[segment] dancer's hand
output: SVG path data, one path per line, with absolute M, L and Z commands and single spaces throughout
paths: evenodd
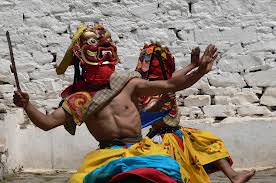
M 207 46 L 203 55 L 200 59 L 200 64 L 198 69 L 201 74 L 205 74 L 212 70 L 212 67 L 214 62 L 218 55 L 217 48 L 215 47 L 216 46 L 211 44 Z
M 191 54 L 191 64 L 195 66 L 193 67 L 198 67 L 200 64 L 201 59 L 200 58 L 200 48 L 198 47 L 194 48 L 193 47 Z
M 165 101 L 164 102 L 164 103 L 174 100 L 176 96 L 175 97 L 175 93 L 165 93 L 167 94 L 163 94 L 161 98 L 161 100 Z
M 26 108 L 27 104 L 28 106 L 29 100 L 29 95 L 27 93 L 20 91 L 15 91 L 13 97 L 13 102 L 16 106 Z

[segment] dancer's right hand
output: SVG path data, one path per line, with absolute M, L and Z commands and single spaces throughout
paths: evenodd
M 27 93 L 20 91 L 15 91 L 13 97 L 13 102 L 16 106 L 26 108 L 27 104 L 28 106 L 29 100 L 29 95 Z

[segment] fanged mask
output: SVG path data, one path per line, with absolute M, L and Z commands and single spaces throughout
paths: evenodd
M 74 45 L 73 50 L 74 53 L 80 61 L 83 71 L 83 75 L 85 82 L 95 84 L 105 84 L 109 82 L 109 77 L 115 71 L 115 66 L 118 62 L 117 49 L 111 38 L 111 34 L 100 24 L 96 24 L 95 26 L 88 26 L 84 32 L 81 35 L 78 42 Z

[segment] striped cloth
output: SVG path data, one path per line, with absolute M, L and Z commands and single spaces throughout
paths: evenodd
M 94 95 L 93 99 L 90 104 L 86 113 L 84 119 L 87 119 L 89 116 L 90 115 L 98 111 L 103 107 L 121 91 L 128 82 L 131 79 L 136 77 L 140 78 L 141 76 L 139 72 L 133 71 L 131 72 L 126 73 L 128 74 L 123 74 L 113 73 L 110 78 L 110 88 L 104 89 L 99 91 Z

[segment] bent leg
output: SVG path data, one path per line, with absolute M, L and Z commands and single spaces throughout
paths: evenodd
M 244 183 L 251 179 L 251 177 L 255 175 L 255 171 L 254 169 L 249 171 L 236 172 L 230 165 L 229 162 L 224 159 L 221 159 L 214 162 L 214 163 L 217 167 L 219 169 L 230 179 L 232 183 Z

